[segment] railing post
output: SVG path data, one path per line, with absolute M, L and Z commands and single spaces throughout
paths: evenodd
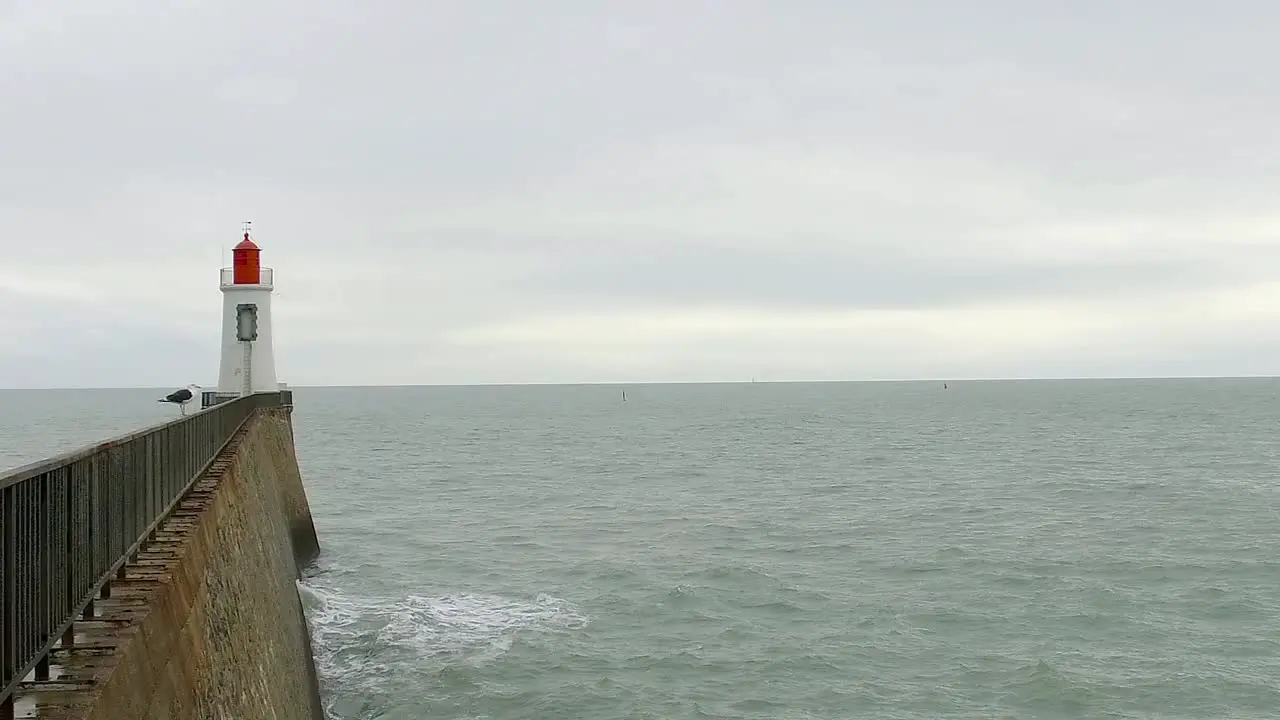
M 16 567 L 16 535 L 17 530 L 15 488 L 0 489 L 0 670 L 7 685 L 17 670 L 17 666 Z M 8 709 L 8 717 L 12 718 L 12 698 L 6 697 L 3 702 Z M 0 719 L 4 719 L 4 713 L 0 710 Z
M 36 591 L 36 606 L 35 619 L 40 623 L 39 634 L 39 644 L 42 648 L 49 640 L 49 628 L 54 621 L 51 607 L 52 593 L 52 556 L 56 549 L 50 529 L 51 509 L 50 494 L 53 477 L 47 473 L 39 477 L 37 492 L 37 514 L 35 518 L 36 554 L 36 574 L 39 579 Z M 35 680 L 49 680 L 49 665 L 47 655 L 40 660 L 35 669 Z
M 64 585 L 64 602 L 62 608 L 64 613 L 75 607 L 77 600 L 77 589 L 82 565 L 76 561 L 78 546 L 78 532 L 81 522 L 81 505 L 82 486 L 76 470 L 83 466 L 74 462 L 66 468 L 67 496 L 67 506 L 68 510 L 65 534 L 67 554 L 66 562 L 67 570 Z M 68 628 L 62 638 L 62 644 L 67 647 L 74 645 L 74 628 Z

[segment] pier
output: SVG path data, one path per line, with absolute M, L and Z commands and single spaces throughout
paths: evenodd
M 246 229 L 232 268 L 222 269 L 220 287 L 224 296 L 223 348 L 218 389 L 201 393 L 199 411 L 150 427 L 0 475 L 0 720 L 116 720 L 226 717 L 319 720 L 323 717 L 307 625 L 296 583 L 304 566 L 320 552 L 294 450 L 292 422 L 293 393 L 275 379 L 269 307 L 274 273 L 258 264 L 259 250 Z M 170 396 L 195 402 L 195 393 Z
M 212 484 L 204 493 L 215 492 L 227 468 L 218 466 L 253 427 L 253 421 L 273 414 L 286 417 L 292 406 L 292 391 L 255 394 L 230 400 L 173 421 L 14 470 L 0 479 L 0 677 L 4 683 L 0 698 L 0 719 L 88 716 L 119 669 L 120 656 L 150 610 L 146 586 L 171 582 L 173 573 L 163 560 L 194 561 L 192 556 L 173 557 L 175 545 L 192 526 L 193 514 L 183 507 L 200 484 Z M 295 568 L 313 558 L 317 548 L 308 512 L 283 521 L 289 526 L 285 541 Z M 150 716 L 109 710 L 102 717 L 122 718 Z M 190 503 L 196 516 L 208 511 L 197 503 Z M 150 662 L 176 659 L 151 657 Z M 293 458 L 275 458 L 287 465 Z

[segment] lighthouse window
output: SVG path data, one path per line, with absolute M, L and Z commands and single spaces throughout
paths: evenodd
M 242 341 L 256 341 L 258 337 L 258 325 L 257 308 L 256 304 L 238 304 L 236 308 L 237 314 L 237 340 Z

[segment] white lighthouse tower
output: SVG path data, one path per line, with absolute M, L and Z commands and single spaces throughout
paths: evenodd
M 273 270 L 260 265 L 260 248 L 251 240 L 247 222 L 243 240 L 233 248 L 233 265 L 221 269 L 220 287 L 224 298 L 221 363 L 217 393 L 220 400 L 260 392 L 274 392 L 279 390 L 274 363 L 271 306 L 273 286 Z

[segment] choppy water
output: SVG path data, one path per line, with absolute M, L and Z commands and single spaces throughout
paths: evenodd
M 333 718 L 1259 718 L 1280 717 L 1280 542 L 1277 538 L 1277 381 L 1269 380 L 1109 381 L 869 384 L 631 386 L 624 404 L 616 387 L 298 389 L 295 425 L 303 471 L 325 554 L 304 586 Z M 163 415 L 150 390 L 93 394 L 0 392 L 0 464 L 11 465 Z M 127 411 L 87 413 L 105 399 Z

